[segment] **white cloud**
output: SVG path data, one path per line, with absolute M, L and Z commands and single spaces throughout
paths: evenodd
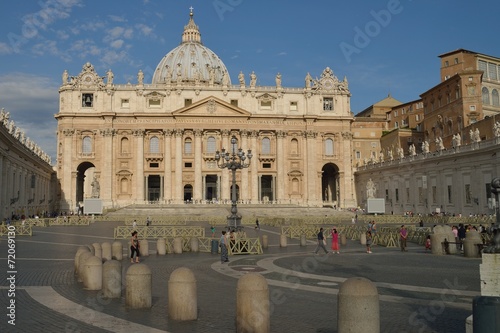
M 283 51 L 279 53 L 278 52 L 277 56 L 286 56 L 287 54 L 287 52 Z
M 111 42 L 110 46 L 113 48 L 118 49 L 122 47 L 124 43 L 125 42 L 121 39 L 117 40 L 116 40 L 112 42 Z
M 0 55 L 10 54 L 14 52 L 13 51 L 11 47 L 8 44 L 0 42 Z
M 116 22 L 127 22 L 127 19 L 126 18 L 122 16 L 112 15 L 108 15 L 108 17 L 109 17 L 111 21 Z
M 143 35 L 148 36 L 152 33 L 153 30 L 154 29 L 144 24 L 137 24 L 136 27 Z
M 43 151 L 50 155 L 53 161 L 55 161 L 56 151 L 56 139 L 55 132 L 58 124 L 54 118 L 54 114 L 58 112 L 58 84 L 47 77 L 42 77 L 24 73 L 10 73 L 0 76 L 0 106 L 10 113 L 10 117 L 14 121 L 16 126 L 20 127 L 25 133 L 30 138 L 41 147 Z

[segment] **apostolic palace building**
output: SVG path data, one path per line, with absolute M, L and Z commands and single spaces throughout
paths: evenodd
M 201 205 L 230 203 L 233 183 L 239 205 L 297 205 L 307 207 L 366 208 L 369 197 L 385 198 L 385 214 L 419 213 L 492 214 L 496 203 L 490 185 L 493 178 L 500 176 L 500 58 L 460 49 L 440 55 L 440 82 L 413 101 L 403 103 L 390 96 L 353 115 L 350 105 L 350 93 L 347 78 L 339 79 L 329 66 L 320 73 L 304 73 L 303 87 L 284 87 L 280 73 L 276 73 L 275 84 L 270 86 L 259 85 L 258 73 L 232 73 L 238 82 L 233 82 L 223 61 L 203 43 L 191 10 L 188 23 L 184 28 L 180 43 L 160 60 L 150 82 L 145 82 L 144 73 L 140 70 L 134 83 L 114 84 L 114 72 L 98 73 L 91 63 L 84 64 L 80 73 L 63 72 L 57 119 L 57 161 L 53 168 L 47 155 L 17 128 L 3 109 L 0 117 L 0 220 L 15 215 L 54 212 L 78 212 L 89 199 L 98 199 L 104 209 L 116 209 L 135 204 L 171 205 L 187 203 Z M 244 167 L 233 171 L 223 166 L 232 157 L 245 156 Z

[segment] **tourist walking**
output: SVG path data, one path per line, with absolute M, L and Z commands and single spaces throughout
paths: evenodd
M 430 250 L 431 250 L 431 236 L 429 235 L 428 234 L 425 242 L 425 251 Z
M 332 239 L 332 244 L 331 249 L 332 247 L 332 252 L 335 253 L 339 254 L 339 235 L 336 229 L 337 228 L 333 228 L 331 233 Z
M 228 262 L 229 262 L 228 257 L 227 239 L 225 230 L 223 230 L 220 239 L 221 257 L 221 263 Z
M 131 250 L 131 254 L 130 259 L 131 259 L 131 263 L 134 263 L 134 254 L 135 256 L 135 263 L 139 263 L 139 259 L 140 255 L 139 249 L 140 247 L 138 237 L 137 238 L 138 233 L 137 231 L 133 231 L 132 234 L 130 250 Z
M 326 244 L 326 240 L 323 233 L 323 228 L 320 228 L 320 230 L 317 235 L 317 240 L 318 244 L 314 252 L 316 255 L 321 247 L 324 250 L 325 254 L 328 254 L 328 252 L 325 246 Z
M 399 233 L 400 235 L 400 244 L 402 253 L 407 251 L 406 246 L 407 248 L 407 237 L 408 233 L 406 227 L 405 229 L 405 225 L 402 225 Z
M 366 252 L 368 253 L 372 253 L 371 249 L 372 241 L 372 234 L 370 230 L 367 230 L 366 235 Z

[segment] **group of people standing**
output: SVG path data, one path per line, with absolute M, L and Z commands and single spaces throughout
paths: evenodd
M 318 244 L 314 252 L 316 255 L 320 249 L 324 250 L 325 254 L 329 253 L 326 247 L 327 244 L 325 235 L 324 234 L 324 229 L 322 228 L 321 227 L 317 235 L 317 240 Z M 331 236 L 332 240 L 331 247 L 332 252 L 330 253 L 335 253 L 339 254 L 340 253 L 339 240 L 339 234 L 335 227 L 331 231 Z

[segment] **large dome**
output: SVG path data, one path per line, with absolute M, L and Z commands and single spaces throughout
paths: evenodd
M 153 84 L 164 84 L 168 82 L 178 82 L 200 84 L 213 84 L 217 85 L 226 84 L 230 84 L 230 77 L 226 67 L 219 57 L 212 51 L 201 43 L 201 36 L 198 26 L 194 23 L 193 14 L 191 10 L 189 22 L 184 28 L 181 44 L 165 55 L 158 65 L 154 73 L 152 81 Z

